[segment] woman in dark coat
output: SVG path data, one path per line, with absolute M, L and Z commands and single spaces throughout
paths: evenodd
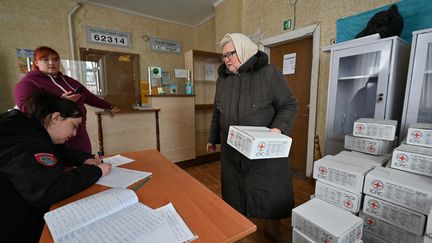
M 287 158 L 251 160 L 246 157 L 227 144 L 227 136 L 230 125 L 250 126 L 262 126 L 270 128 L 274 132 L 289 134 L 297 111 L 297 101 L 282 74 L 273 66 L 269 64 L 267 55 L 259 50 L 256 44 L 243 34 L 234 33 L 225 35 L 221 42 L 224 63 L 219 68 L 214 107 L 209 139 L 207 147 L 208 151 L 215 151 L 215 144 L 221 144 L 221 173 L 222 195 L 223 199 L 238 211 L 251 218 L 278 219 L 290 217 L 294 202 L 290 164 Z

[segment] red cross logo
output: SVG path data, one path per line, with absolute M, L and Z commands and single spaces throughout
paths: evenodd
M 422 137 L 422 133 L 419 131 L 415 131 L 411 133 L 412 137 L 415 139 L 420 139 Z
M 319 170 L 320 174 L 326 174 L 327 173 L 327 169 L 324 167 L 319 167 Z
M 367 147 L 367 150 L 370 152 L 374 152 L 375 151 L 375 147 L 372 145 L 371 145 Z
M 363 124 L 360 124 L 356 126 L 356 130 L 361 132 L 361 130 L 362 132 L 365 128 Z
M 353 206 L 353 204 L 351 200 L 346 200 L 344 203 L 344 205 L 348 208 L 352 208 Z
M 376 224 L 376 220 L 372 218 L 367 218 L 366 220 L 368 225 L 375 225 Z
M 408 157 L 404 154 L 398 154 L 397 157 L 398 160 L 402 162 L 407 161 Z
M 260 150 L 264 150 L 266 146 L 265 143 L 261 142 L 263 143 L 259 143 L 258 145 L 258 149 Z
M 379 207 L 378 201 L 377 203 L 375 200 L 370 200 L 369 203 L 369 207 L 373 209 L 378 209 Z
M 373 182 L 372 180 L 372 186 L 376 189 L 381 190 L 383 186 L 383 183 L 382 182 L 378 180 L 374 180 Z

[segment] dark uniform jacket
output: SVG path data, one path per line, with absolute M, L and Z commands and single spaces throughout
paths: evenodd
M 44 223 L 43 216 L 49 209 L 51 205 L 84 189 L 95 183 L 102 175 L 101 169 L 92 165 L 82 165 L 84 161 L 92 156 L 83 152 L 69 149 L 53 144 L 47 131 L 37 120 L 30 118 L 17 110 L 13 110 L 0 116 L 0 236 L 0 242 L 38 242 Z M 62 171 L 65 165 L 78 167 L 68 171 Z
M 283 134 L 288 134 L 294 120 L 297 109 L 297 101 L 282 74 L 273 66 L 268 63 L 268 56 L 260 51 L 239 67 L 238 74 L 231 73 L 223 63 L 219 68 L 212 122 L 210 132 L 209 143 L 221 144 L 221 166 L 222 198 L 242 214 L 251 217 L 276 219 L 290 216 L 294 203 L 290 163 L 287 158 L 250 160 L 227 144 L 227 136 L 230 125 L 252 126 L 262 126 L 270 128 L 279 128 Z

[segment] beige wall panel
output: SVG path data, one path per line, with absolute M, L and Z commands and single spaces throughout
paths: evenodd
M 215 30 L 215 34 L 216 52 L 220 52 L 219 42 L 223 38 L 226 33 L 238 32 L 242 32 L 242 23 L 243 1 L 241 0 L 225 0 L 215 7 L 215 23 L 216 21 Z
M 214 16 L 209 19 L 203 23 L 196 27 L 197 44 L 195 48 L 193 49 L 208 51 L 212 52 L 216 51 L 215 36 L 215 18 Z M 185 51 L 187 50 L 189 49 L 185 49 Z
M 161 153 L 173 162 L 185 161 L 196 157 L 195 144 L 195 120 L 194 97 L 151 97 L 152 108 L 161 109 L 159 116 L 160 122 L 160 141 Z
M 196 37 L 196 28 L 179 24 L 169 23 L 93 5 L 84 4 L 73 16 L 74 41 L 76 50 L 75 57 L 79 59 L 78 48 L 90 48 L 118 52 L 135 53 L 140 55 L 140 70 L 141 80 L 147 80 L 147 66 L 162 66 L 164 70 L 173 72 L 175 68 L 184 68 L 184 62 L 183 53 L 173 54 L 150 52 L 149 47 L 149 42 L 142 37 L 146 36 L 181 42 L 183 50 L 194 49 L 197 38 L 201 42 L 200 46 L 207 48 L 214 45 L 214 37 L 211 37 L 214 32 L 214 21 L 209 20 L 201 25 L 200 38 Z M 17 67 L 15 50 L 19 48 L 26 49 L 34 49 L 38 46 L 45 45 L 52 47 L 58 51 L 62 59 L 71 59 L 67 17 L 69 12 L 74 8 L 76 2 L 61 0 L 22 0 L 18 1 L 4 0 L 0 9 L 0 30 L 2 37 L 0 44 L 0 56 L 2 65 L 0 65 L 0 112 L 13 106 L 12 89 L 20 78 Z M 95 27 L 131 33 L 132 48 L 125 48 L 87 43 L 85 29 L 86 25 Z

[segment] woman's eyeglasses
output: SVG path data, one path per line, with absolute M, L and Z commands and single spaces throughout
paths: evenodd
M 235 49 L 234 51 L 228 52 L 222 55 L 221 57 L 222 61 L 225 61 L 226 57 L 228 60 L 231 60 L 233 56 L 236 52 Z

